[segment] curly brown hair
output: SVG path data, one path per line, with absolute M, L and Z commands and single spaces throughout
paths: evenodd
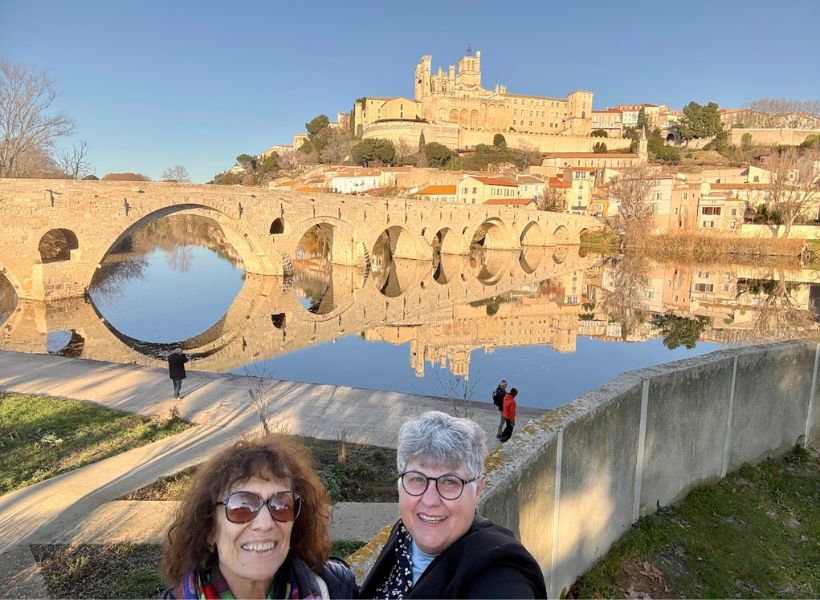
M 208 538 L 214 529 L 217 504 L 234 485 L 248 480 L 253 477 L 276 478 L 290 481 L 294 490 L 300 492 L 303 499 L 302 510 L 294 523 L 291 538 L 291 552 L 318 574 L 327 559 L 330 546 L 329 528 L 330 504 L 326 489 L 313 470 L 313 460 L 308 450 L 300 444 L 282 435 L 269 435 L 253 439 L 243 439 L 221 451 L 206 463 L 200 466 L 168 532 L 161 563 L 161 575 L 168 585 L 178 585 L 185 572 L 197 565 L 208 551 Z

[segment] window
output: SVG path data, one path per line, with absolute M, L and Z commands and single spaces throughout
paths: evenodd
M 757 183 L 759 182 L 759 176 L 755 175 L 753 179 L 754 182 Z
M 736 216 L 737 212 L 737 210 L 736 208 L 732 208 L 731 210 L 731 214 L 732 216 Z
M 466 194 L 468 193 L 468 189 L 467 187 L 463 187 L 463 191 L 462 193 Z
M 720 215 L 721 213 L 721 207 L 709 206 L 702 208 L 701 214 L 708 215 Z
M 696 283 L 693 287 L 694 291 L 699 292 L 713 292 L 714 286 L 710 283 Z
M 703 221 L 702 223 L 702 227 L 705 228 L 709 229 L 714 228 L 714 221 Z
M 475 187 L 472 188 L 472 193 L 475 194 L 477 193 L 477 188 Z
M 730 223 L 730 229 L 735 229 L 736 227 L 736 221 L 734 220 L 733 219 Z

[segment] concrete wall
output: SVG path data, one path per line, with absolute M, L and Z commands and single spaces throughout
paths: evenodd
M 820 130 L 816 129 L 793 129 L 779 128 L 775 129 L 745 128 L 733 128 L 729 130 L 729 143 L 737 146 L 741 146 L 743 134 L 749 133 L 752 138 L 751 143 L 759 145 L 773 145 L 777 144 L 788 145 L 799 145 L 804 141 L 808 135 L 816 134 L 820 134 Z
M 509 442 L 492 453 L 487 460 L 487 486 L 479 505 L 481 514 L 512 529 L 541 565 L 550 597 L 555 597 L 595 563 L 636 519 L 684 497 L 694 486 L 719 479 L 742 465 L 785 453 L 797 443 L 816 445 L 820 440 L 820 413 L 816 390 L 820 343 L 797 341 L 718 351 L 703 356 L 625 373 L 607 384 L 525 425 Z M 378 538 L 355 555 L 354 566 L 364 572 L 378 550 Z

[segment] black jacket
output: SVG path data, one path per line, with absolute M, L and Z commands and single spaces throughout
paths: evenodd
M 492 395 L 493 403 L 497 407 L 499 411 L 503 411 L 503 401 L 505 396 L 507 392 L 502 388 L 498 386 Z
M 186 374 L 184 365 L 188 360 L 187 355 L 180 353 L 173 353 L 168 356 L 169 373 L 171 379 L 182 379 L 186 378 Z
M 476 516 L 469 530 L 450 547 L 434 559 L 410 591 L 406 598 L 547 598 L 547 592 L 541 569 L 530 553 L 516 540 L 511 531 L 481 517 Z M 376 588 L 383 583 L 395 564 L 395 549 L 397 541 L 397 526 L 393 527 L 389 538 L 362 586 L 360 594 L 361 598 L 374 598 Z

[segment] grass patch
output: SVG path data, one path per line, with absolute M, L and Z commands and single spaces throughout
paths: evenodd
M 30 546 L 33 555 L 40 565 L 49 596 L 53 598 L 157 598 L 166 588 L 159 575 L 159 565 L 161 557 L 161 546 L 154 544 L 119 544 L 99 545 L 84 544 L 80 545 L 34 545 Z M 362 542 L 350 540 L 339 540 L 332 543 L 330 554 L 345 558 L 362 546 Z
M 816 452 L 797 449 L 783 458 L 743 467 L 719 483 L 698 488 L 679 504 L 639 520 L 596 566 L 576 581 L 568 594 L 574 598 L 646 597 L 637 594 L 649 594 L 652 598 L 675 597 L 753 597 L 810 598 L 820 596 L 820 460 Z
M 397 502 L 398 498 L 396 483 L 396 453 L 395 449 L 345 443 L 346 459 L 343 465 L 339 463 L 341 442 L 334 440 L 324 440 L 299 436 L 293 436 L 309 449 L 315 460 L 315 470 L 327 488 L 333 501 L 370 502 Z M 119 499 L 125 500 L 181 500 L 189 486 L 197 467 L 195 466 L 162 478 Z
M 0 393 L 0 495 L 50 478 L 57 475 L 183 431 L 191 425 L 178 419 L 159 420 L 109 409 L 90 403 L 56 397 L 10 393 Z
M 589 246 L 598 248 L 602 247 L 607 248 L 614 248 L 616 249 L 620 247 L 621 239 L 619 235 L 615 233 L 602 231 L 588 231 L 581 236 L 581 246 Z

